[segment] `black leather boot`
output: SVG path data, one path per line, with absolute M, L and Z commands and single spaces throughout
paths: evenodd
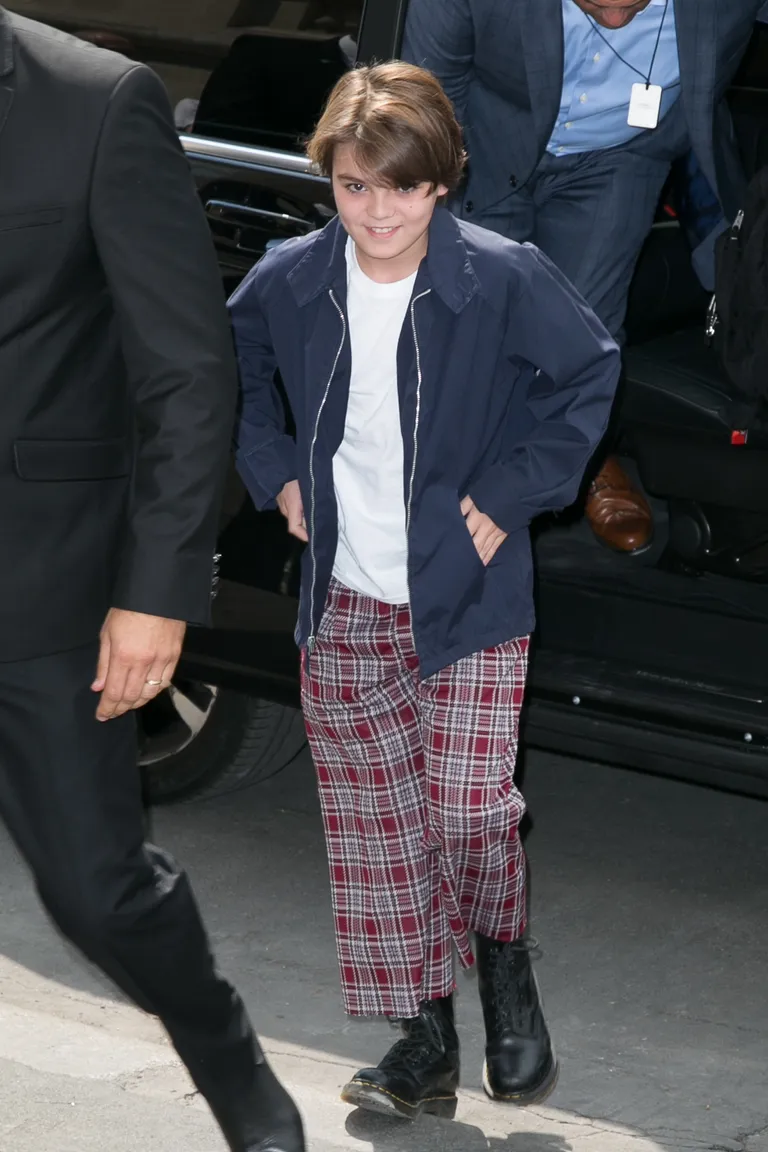
M 233 1097 L 222 1104 L 215 1098 L 209 1098 L 209 1104 L 232 1152 L 306 1152 L 302 1121 L 296 1106 L 265 1060 L 255 1068 L 251 1088 L 236 1099 Z
M 206 1100 L 224 1135 L 231 1152 L 306 1152 L 302 1121 L 297 1107 L 268 1064 L 239 997 L 232 992 L 227 1029 L 216 1034 L 210 1034 L 203 1043 L 198 1035 L 190 1037 L 171 1025 L 172 1038 L 198 1089 Z
M 537 982 L 531 963 L 529 946 L 524 939 L 505 944 L 477 935 L 477 962 L 480 994 L 486 1030 L 486 1058 L 483 1079 L 484 1088 L 490 1099 L 522 1106 L 540 1102 L 552 1092 L 557 1080 L 558 1068 L 550 1036 L 543 1015 Z
M 422 1003 L 418 1017 L 400 1022 L 403 1036 L 390 1050 L 377 1067 L 363 1070 L 342 1090 L 342 1100 L 351 1105 L 374 1112 L 399 1115 L 411 1119 L 425 1113 L 453 1119 L 457 1105 L 456 1091 L 459 1083 L 459 1042 L 454 1023 L 453 998 L 449 997 Z

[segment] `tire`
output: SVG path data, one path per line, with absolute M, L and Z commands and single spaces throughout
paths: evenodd
M 151 804 L 162 804 L 191 799 L 200 799 L 235 791 L 261 782 L 278 773 L 296 757 L 307 742 L 302 716 L 297 709 L 194 681 L 179 681 L 140 712 L 139 764 L 143 775 L 146 799 Z

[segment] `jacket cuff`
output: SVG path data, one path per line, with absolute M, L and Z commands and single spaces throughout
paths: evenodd
M 494 465 L 470 486 L 469 495 L 479 511 L 489 517 L 501 530 L 510 535 L 530 526 L 533 517 L 530 509 L 504 489 L 510 484 L 503 465 Z
M 236 467 L 259 511 L 273 509 L 276 505 L 276 499 L 286 484 L 297 478 L 296 451 L 295 440 L 286 434 L 281 434 L 245 452 L 239 450 L 236 455 Z
M 171 557 L 163 557 L 159 541 L 157 549 L 144 550 L 125 559 L 111 597 L 111 607 L 171 619 L 181 620 L 194 625 L 206 626 L 210 625 L 214 571 L 214 553 L 178 553 Z

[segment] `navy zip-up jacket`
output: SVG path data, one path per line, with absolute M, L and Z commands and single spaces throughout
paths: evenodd
M 534 626 L 533 581 L 529 525 L 538 514 L 567 507 L 576 497 L 587 462 L 605 431 L 620 370 L 620 350 L 583 300 L 541 251 L 455 219 L 446 208 L 437 208 L 430 226 L 428 253 L 419 270 L 398 348 L 398 385 L 404 452 L 403 494 L 408 534 L 408 570 L 413 633 L 423 679 L 472 653 L 529 633 Z M 324 608 L 337 545 L 338 529 L 332 462 L 343 438 L 351 369 L 347 306 L 346 233 L 337 217 L 320 232 L 279 245 L 254 268 L 230 301 L 243 393 L 237 436 L 237 466 L 258 508 L 271 508 L 286 482 L 299 479 L 309 537 L 304 557 L 297 643 L 311 649 Z M 459 506 L 466 495 L 509 535 L 487 567 L 480 560 Z M 273 376 L 278 368 L 296 427 L 295 438 L 286 434 L 286 414 Z

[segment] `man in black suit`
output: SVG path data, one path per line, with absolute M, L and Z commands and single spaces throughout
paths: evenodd
M 176 134 L 164 89 L 151 70 L 0 9 L 0 546 L 0 812 L 32 870 L 42 899 L 58 926 L 136 1002 L 159 1018 L 236 1152 L 304 1152 L 299 1113 L 266 1064 L 237 993 L 217 974 L 189 882 L 164 852 L 143 842 L 143 814 L 136 760 L 135 711 L 171 682 L 187 623 L 207 622 L 218 509 L 235 407 L 236 372 L 219 276 L 203 214 Z

